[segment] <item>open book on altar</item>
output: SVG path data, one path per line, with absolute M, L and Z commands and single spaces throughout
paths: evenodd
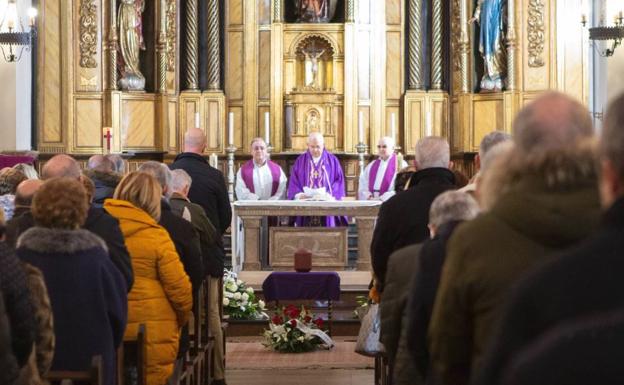
M 303 192 L 307 197 L 301 200 L 316 201 L 332 201 L 336 199 L 333 196 L 327 193 L 326 189 L 324 187 L 316 188 L 311 188 L 304 185 Z

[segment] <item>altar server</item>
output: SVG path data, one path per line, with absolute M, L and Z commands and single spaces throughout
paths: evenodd
M 287 178 L 281 167 L 276 163 L 268 159 L 267 146 L 265 142 L 262 138 L 258 137 L 253 139 L 250 146 L 253 159 L 247 162 L 238 170 L 237 175 L 235 191 L 238 200 L 279 200 L 285 197 Z
M 395 143 L 391 137 L 381 137 L 377 145 L 378 153 L 378 159 L 372 162 L 366 167 L 359 180 L 358 196 L 360 200 L 367 200 L 371 199 L 385 201 L 395 194 L 394 181 L 398 171 L 408 166 L 406 162 L 401 159 L 397 159 L 397 155 L 394 152 Z
M 345 188 L 344 175 L 339 160 L 325 149 L 322 133 L 314 132 L 309 135 L 307 143 L 309 149 L 297 158 L 291 172 L 288 190 L 288 199 L 330 200 L 341 200 L 345 195 Z M 314 224 L 331 227 L 348 225 L 345 217 L 322 217 L 320 223 L 313 223 L 313 217 L 298 217 L 295 225 L 302 226 Z

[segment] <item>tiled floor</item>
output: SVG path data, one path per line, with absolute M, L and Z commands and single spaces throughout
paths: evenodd
M 269 370 L 249 370 L 241 369 L 227 370 L 226 377 L 228 385 L 337 385 L 373 385 L 373 379 L 374 373 L 373 369 L 322 369 L 291 369 Z

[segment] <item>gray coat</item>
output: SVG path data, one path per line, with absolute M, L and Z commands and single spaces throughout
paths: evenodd
M 411 283 L 418 267 L 418 259 L 420 252 L 421 244 L 416 244 L 398 250 L 390 256 L 384 289 L 380 305 L 381 333 L 381 342 L 383 343 L 393 369 L 393 385 L 424 383 L 417 371 L 413 360 L 407 347 L 407 311 L 406 306 Z

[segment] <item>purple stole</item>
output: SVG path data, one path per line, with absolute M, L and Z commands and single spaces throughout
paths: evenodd
M 255 191 L 253 180 L 253 176 L 254 164 L 253 160 L 248 160 L 241 168 L 241 176 L 247 187 L 253 194 Z M 270 170 L 272 177 L 272 190 L 271 195 L 275 195 L 278 189 L 281 175 L 281 170 L 279 166 L 275 163 L 267 159 L 267 164 Z
M 378 190 L 379 195 L 382 195 L 388 191 L 393 178 L 396 172 L 397 165 L 396 158 L 396 154 L 393 154 L 388 161 L 389 163 L 385 171 L 379 191 Z M 374 186 L 377 176 L 377 175 L 381 162 L 380 158 L 374 161 L 370 171 L 369 180 L 369 190 L 374 196 Z

